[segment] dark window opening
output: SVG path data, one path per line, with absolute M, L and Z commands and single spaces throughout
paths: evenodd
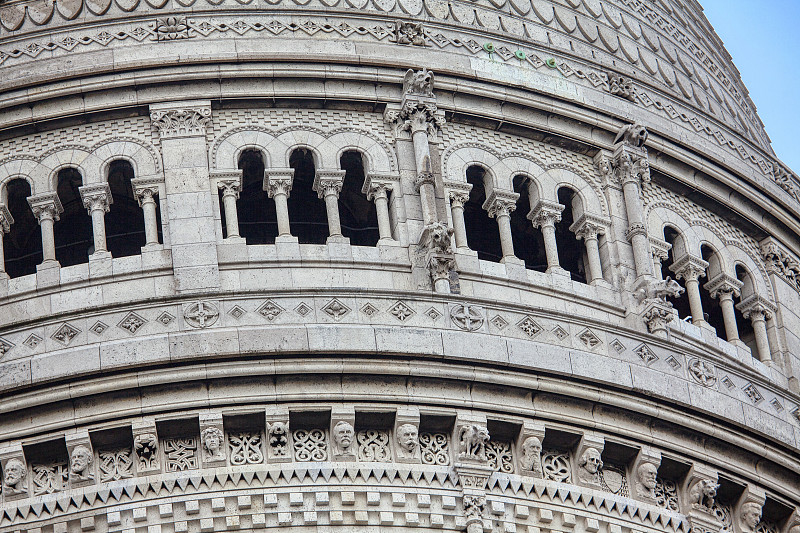
M 290 167 L 295 169 L 292 189 L 288 201 L 290 224 L 292 234 L 298 238 L 299 243 L 318 244 L 325 244 L 329 233 L 326 210 L 324 202 L 313 189 L 316 168 L 311 151 L 303 148 L 293 150 L 290 159 Z
M 668 258 L 662 262 L 662 276 L 665 280 L 668 276 L 672 279 L 676 278 L 675 273 L 670 270 L 670 266 L 674 263 L 674 250 L 677 239 L 681 238 L 678 232 L 673 227 L 664 227 L 664 240 L 672 246 L 668 252 Z M 685 281 L 682 279 L 677 282 L 684 288 L 683 292 L 678 298 L 668 297 L 667 299 L 678 312 L 680 320 L 691 316 L 688 295 L 685 289 Z
M 754 330 L 750 319 L 745 319 L 741 311 L 735 308 L 735 316 L 740 339 L 743 342 L 749 347 L 753 353 L 756 353 L 756 346 Z M 752 282 L 749 274 L 745 268 L 740 265 L 736 265 L 735 271 L 738 280 L 744 283 L 739 297 L 734 297 L 734 304 L 740 303 L 742 299 L 750 296 L 753 292 Z
M 576 238 L 569 228 L 574 222 L 572 201 L 576 193 L 569 188 L 563 187 L 558 190 L 558 202 L 565 206 L 561 216 L 561 221 L 555 224 L 556 240 L 560 266 L 569 272 L 572 280 L 582 283 L 587 283 L 586 276 L 585 248 L 584 243 Z
M 82 178 L 79 172 L 73 168 L 65 168 L 58 173 L 57 194 L 64 210 L 54 225 L 54 232 L 56 251 L 56 258 L 62 267 L 88 263 L 89 255 L 94 252 L 94 245 L 91 218 L 83 203 L 79 190 L 82 183 Z
M 134 177 L 133 167 L 128 161 L 118 160 L 111 163 L 109 167 L 108 181 L 113 201 L 105 218 L 108 251 L 116 258 L 141 254 L 141 248 L 146 244 L 144 217 L 143 212 L 133 191 L 131 181 Z M 156 211 L 158 217 L 158 207 Z M 158 225 L 160 231 L 160 221 Z
M 242 181 L 240 195 L 236 204 L 237 210 L 240 236 L 245 239 L 247 245 L 260 244 L 273 244 L 278 234 L 277 217 L 275 203 L 263 188 L 265 172 L 265 164 L 261 153 L 256 150 L 244 150 L 239 158 L 238 166 L 242 171 Z M 223 194 L 220 190 L 220 206 L 222 218 L 223 236 L 227 237 L 226 216 L 222 198 Z M 291 190 L 290 197 L 295 193 Z
M 346 151 L 340 158 L 341 169 L 346 171 L 342 190 L 339 196 L 339 206 L 340 222 L 343 236 L 349 238 L 352 245 L 367 246 L 376 246 L 380 236 L 379 233 L 375 203 L 369 200 L 362 190 L 365 177 L 365 172 L 362 154 L 356 151 Z
M 25 179 L 14 179 L 7 184 L 7 206 L 14 221 L 10 227 L 10 231 L 3 236 L 3 243 L 5 259 L 5 269 L 10 278 L 14 278 L 36 273 L 36 266 L 43 261 L 41 231 L 40 226 L 29 205 L 27 199 L 31 194 L 30 184 Z
M 545 272 L 547 268 L 547 263 L 542 232 L 539 228 L 534 228 L 532 223 L 527 217 L 530 210 L 529 184 L 531 180 L 524 176 L 518 176 L 513 179 L 514 191 L 520 195 L 516 203 L 516 208 L 511 214 L 511 227 L 512 239 L 516 256 L 524 261 L 526 268 L 541 272 Z
M 503 258 L 498 227 L 496 221 L 490 218 L 486 210 L 482 207 L 487 195 L 484 184 L 484 180 L 486 173 L 485 169 L 477 166 L 467 168 L 467 180 L 472 186 L 468 200 L 464 207 L 464 219 L 469 247 L 478 253 L 479 259 L 495 262 L 499 262 Z
M 721 307 L 719 298 L 712 298 L 708 290 L 704 288 L 704 283 L 710 280 L 710 267 L 706 272 L 706 276 L 699 279 L 701 301 L 703 309 L 704 318 L 715 330 L 718 337 L 727 339 Z M 705 245 L 701 247 L 702 260 L 711 263 L 714 259 L 714 250 Z

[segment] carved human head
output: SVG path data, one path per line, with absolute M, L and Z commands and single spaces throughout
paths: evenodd
M 223 438 L 223 432 L 218 428 L 213 426 L 204 429 L 201 433 L 202 441 L 204 447 L 210 454 L 216 454 L 221 447 Z
M 341 449 L 348 449 L 352 443 L 354 434 L 354 429 L 352 425 L 345 421 L 339 421 L 334 427 L 333 433 L 334 439 L 337 444 Z
M 70 461 L 70 466 L 71 472 L 82 475 L 93 461 L 93 454 L 85 445 L 77 445 L 72 451 Z
M 416 426 L 412 424 L 403 424 L 397 428 L 396 438 L 399 445 L 408 452 L 413 452 L 416 448 L 418 444 L 418 430 Z
M 743 524 L 745 524 L 750 530 L 754 530 L 761 520 L 762 514 L 762 506 L 754 502 L 747 502 L 742 505 L 740 513 L 740 518 Z
M 25 464 L 19 459 L 13 458 L 8 460 L 5 466 L 4 477 L 4 482 L 6 486 L 15 487 L 24 479 L 26 472 Z
M 596 474 L 603 466 L 600 452 L 596 449 L 591 447 L 586 449 L 580 458 L 579 462 L 579 466 L 583 468 L 591 474 Z
M 640 483 L 649 490 L 655 489 L 657 482 L 657 467 L 654 463 L 644 462 L 637 467 L 637 476 Z
M 535 436 L 531 436 L 526 438 L 522 445 L 523 454 L 527 458 L 532 458 L 540 456 L 542 450 L 542 446 L 541 442 L 539 438 Z

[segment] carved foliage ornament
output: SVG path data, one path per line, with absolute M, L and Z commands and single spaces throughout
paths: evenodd
M 161 138 L 165 138 L 186 136 L 205 135 L 206 127 L 211 123 L 211 109 L 206 107 L 199 107 L 197 108 L 180 108 L 161 110 L 155 110 L 151 111 L 151 122 L 158 132 Z

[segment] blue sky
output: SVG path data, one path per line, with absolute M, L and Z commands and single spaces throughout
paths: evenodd
M 800 173 L 800 137 L 797 130 L 800 125 L 800 0 L 699 0 L 705 10 L 705 14 L 724 43 L 738 69 L 770 137 L 777 156 L 797 173 Z

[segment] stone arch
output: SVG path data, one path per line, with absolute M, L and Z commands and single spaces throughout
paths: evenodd
M 679 255 L 683 253 L 689 253 L 699 257 L 701 243 L 699 239 L 692 228 L 688 218 L 671 204 L 665 202 L 651 205 L 649 210 L 646 215 L 646 223 L 648 227 L 648 233 L 652 236 L 662 239 L 664 235 L 664 231 L 667 226 L 674 228 L 682 238 L 686 249 L 681 253 L 677 250 L 673 251 Z
M 20 156 L 18 157 L 9 159 L 0 163 L 0 203 L 5 203 L 7 200 L 7 192 L 6 187 L 9 182 L 15 179 L 23 179 L 29 183 L 32 192 L 35 191 L 33 177 L 39 164 L 33 156 Z
M 548 166 L 545 173 L 540 176 L 541 186 L 545 200 L 557 202 L 558 190 L 563 187 L 571 188 L 579 196 L 584 212 L 597 216 L 608 217 L 608 210 L 601 192 L 591 180 L 573 168 L 565 165 L 558 164 Z
M 268 129 L 255 125 L 247 125 L 230 129 L 219 136 L 212 144 L 209 154 L 209 160 L 213 169 L 222 170 L 238 170 L 238 164 L 241 153 L 249 149 L 261 151 L 265 166 L 269 167 L 274 161 L 268 147 L 275 139 L 274 134 Z
M 151 145 L 142 140 L 131 137 L 121 137 L 102 141 L 94 145 L 91 153 L 93 157 L 87 160 L 86 168 L 87 174 L 87 183 L 107 182 L 109 167 L 114 161 L 121 160 L 129 162 L 133 168 L 135 177 L 156 176 L 161 170 L 158 151 Z M 90 165 L 96 163 L 97 167 Z
M 58 146 L 42 154 L 40 158 L 40 164 L 32 176 L 34 184 L 34 194 L 39 194 L 47 192 L 55 192 L 57 188 L 58 173 L 65 168 L 74 168 L 81 174 L 83 185 L 101 181 L 98 179 L 90 180 L 87 168 L 100 168 L 100 161 L 92 155 L 90 149 L 82 146 Z
M 452 181 L 465 182 L 467 169 L 471 166 L 476 165 L 481 167 L 490 172 L 500 164 L 501 155 L 489 146 L 482 143 L 471 142 L 458 144 L 446 149 L 442 157 L 442 166 L 445 179 Z M 508 190 L 512 190 L 512 186 L 511 182 L 512 176 L 509 176 L 507 187 L 503 187 Z M 492 186 L 499 186 L 492 175 Z
M 315 128 L 299 127 L 289 127 L 276 132 L 275 137 L 267 146 L 267 153 L 272 166 L 288 168 L 292 152 L 299 148 L 304 148 L 311 152 L 317 169 L 338 169 L 337 151 L 335 145 L 326 138 L 323 131 Z
M 501 161 L 496 170 L 496 174 L 500 183 L 508 184 L 508 190 L 514 190 L 514 179 L 518 176 L 523 176 L 526 178 L 532 206 L 544 196 L 541 187 L 541 182 L 538 178 L 545 173 L 545 165 L 529 155 L 522 153 L 504 153 Z
M 365 156 L 367 164 L 366 172 L 390 173 L 397 171 L 397 165 L 394 153 L 385 143 L 376 137 L 370 132 L 353 128 L 345 128 L 332 131 L 328 135 L 328 140 L 338 148 L 334 158 L 338 162 L 344 152 L 352 150 L 360 152 Z
M 771 285 L 760 261 L 754 258 L 743 248 L 733 243 L 727 243 L 725 250 L 728 257 L 730 271 L 729 274 L 736 277 L 736 266 L 741 265 L 749 274 L 753 282 L 753 289 L 757 294 L 766 298 L 773 302 L 775 301 L 775 296 Z
M 698 246 L 694 254 L 698 257 L 702 256 L 701 250 L 704 245 L 713 250 L 720 262 L 719 267 L 720 271 L 733 276 L 735 273 L 727 255 L 725 242 L 710 228 L 703 225 L 698 225 L 695 220 L 691 226 L 692 233 L 698 240 Z M 715 270 L 714 272 L 709 272 L 709 276 L 716 274 Z

